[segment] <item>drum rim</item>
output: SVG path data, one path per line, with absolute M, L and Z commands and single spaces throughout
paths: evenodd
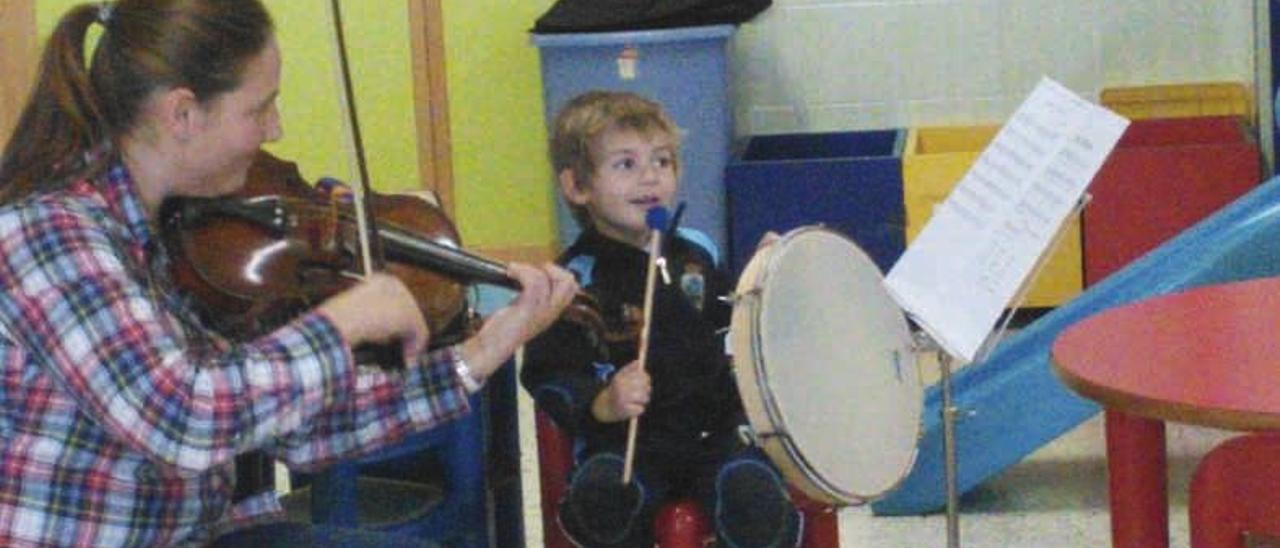
M 834 504 L 859 505 L 876 500 L 890 493 L 905 481 L 918 458 L 920 448 L 918 442 L 912 446 L 905 464 L 894 481 L 881 491 L 873 494 L 858 494 L 837 485 L 817 468 L 801 451 L 784 418 L 780 403 L 773 388 L 766 383 L 769 377 L 763 354 L 764 350 L 762 315 L 764 293 L 770 278 L 775 277 L 778 266 L 777 254 L 772 253 L 762 259 L 766 261 L 757 271 L 750 287 L 745 291 L 739 291 L 735 304 L 748 299 L 748 318 L 752 328 L 748 342 L 754 386 L 761 396 L 759 400 L 772 428 L 769 432 L 757 432 L 763 449 L 767 439 L 775 440 L 810 486 L 799 486 L 809 495 L 821 494 L 821 499 Z M 770 245 L 782 249 L 789 242 L 811 233 L 817 233 L 844 241 L 869 259 L 865 251 L 851 237 L 819 225 L 807 225 L 790 230 Z M 905 312 L 898 307 L 902 327 L 906 334 L 905 347 L 909 348 L 908 360 L 913 367 L 919 368 L 920 353 L 914 351 L 909 323 Z M 914 424 L 914 438 L 920 440 L 923 429 L 923 384 L 921 381 L 921 405 Z

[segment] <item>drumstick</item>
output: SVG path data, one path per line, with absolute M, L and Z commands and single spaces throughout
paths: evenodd
M 651 314 L 658 258 L 660 254 L 662 230 L 668 222 L 669 214 L 663 206 L 654 206 L 646 212 L 646 223 L 651 231 L 649 245 L 643 309 L 643 316 L 637 360 L 641 371 L 645 369 L 650 336 Z M 629 421 L 627 442 L 622 479 L 624 485 L 631 481 L 639 416 L 632 416 Z

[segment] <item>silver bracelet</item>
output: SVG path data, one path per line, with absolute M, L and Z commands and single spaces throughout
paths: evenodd
M 474 376 L 473 372 L 462 356 L 460 352 L 455 355 L 454 364 L 454 369 L 459 379 L 467 394 L 473 394 L 481 390 L 484 384 L 484 380 L 479 380 Z

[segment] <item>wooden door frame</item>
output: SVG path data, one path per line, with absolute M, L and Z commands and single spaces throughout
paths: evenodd
M 409 8 L 415 112 L 418 148 L 418 164 L 422 188 L 434 191 L 440 199 L 445 213 L 452 218 L 455 210 L 454 203 L 444 41 L 444 30 L 442 18 L 442 0 L 408 0 Z
M 34 2 L 26 1 L 0 1 L 0 53 L 0 74 L 5 75 L 0 80 L 0 146 L 6 143 L 26 102 L 38 65 L 38 54 Z

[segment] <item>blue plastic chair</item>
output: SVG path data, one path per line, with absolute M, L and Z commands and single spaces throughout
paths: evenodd
M 436 428 L 409 436 L 403 442 L 357 460 L 338 463 L 314 475 L 301 478 L 310 481 L 310 513 L 312 523 L 348 527 L 358 527 L 410 535 L 455 546 L 488 547 L 485 464 L 487 460 L 485 440 L 488 422 L 485 390 L 471 398 L 472 412 L 466 416 Z M 431 486 L 420 482 L 420 478 L 389 478 L 372 476 L 367 472 L 376 467 L 396 469 L 407 463 L 421 464 L 422 459 L 438 459 L 444 482 L 441 493 L 434 492 Z M 398 510 L 396 519 L 360 521 L 361 497 L 365 497 L 364 506 L 386 502 L 383 506 L 411 507 L 408 511 Z

